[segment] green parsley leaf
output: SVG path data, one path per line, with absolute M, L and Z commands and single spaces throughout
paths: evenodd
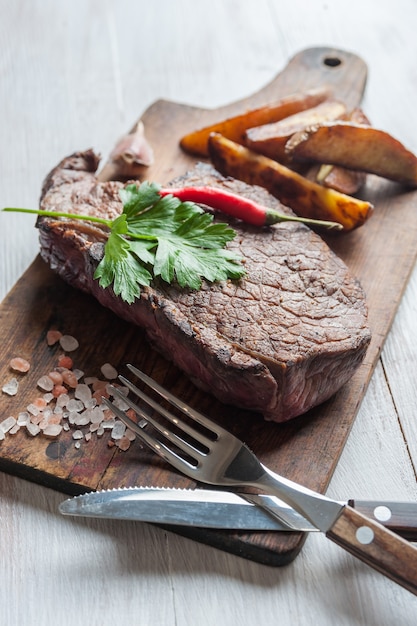
M 102 288 L 112 287 L 115 294 L 131 305 L 140 296 L 141 287 L 150 285 L 153 278 L 157 277 L 170 284 L 175 280 L 181 288 L 200 289 L 204 279 L 210 282 L 241 278 L 245 273 L 238 256 L 224 247 L 235 237 L 235 231 L 225 223 L 213 223 L 213 216 L 193 202 L 183 202 L 171 195 L 160 196 L 159 191 L 160 187 L 154 183 L 145 182 L 140 184 L 130 184 L 119 191 L 123 206 L 123 213 L 113 220 L 95 216 L 29 209 L 4 209 L 52 217 L 62 217 L 100 223 L 109 229 L 109 236 L 104 248 L 104 255 L 97 267 L 94 276 Z

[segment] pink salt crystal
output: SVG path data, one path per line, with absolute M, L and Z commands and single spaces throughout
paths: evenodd
M 12 435 L 16 434 L 20 429 L 20 425 L 16 423 L 11 429 L 10 428 L 9 434 Z
M 21 373 L 25 373 L 29 371 L 30 367 L 30 363 L 25 359 L 20 357 L 16 357 L 11 359 L 10 364 L 11 369 L 12 369 Z
M 47 403 L 46 402 L 44 398 L 38 397 L 32 401 L 32 404 L 41 410 L 45 408 Z
M 56 398 L 57 398 L 60 396 L 66 395 L 67 389 L 62 385 L 55 385 L 52 391 L 53 396 Z
M 38 425 L 41 430 L 45 430 L 49 424 L 49 420 L 45 418 L 43 416 L 41 420 L 38 424 Z
M 62 334 L 60 331 L 51 329 L 47 333 L 46 337 L 47 343 L 50 347 L 51 346 L 55 344 L 59 341 L 62 336 Z
M 74 337 L 70 335 L 63 335 L 59 340 L 60 345 L 65 352 L 70 352 L 75 350 L 79 347 L 79 343 L 77 339 Z
M 125 435 L 131 442 L 135 440 L 136 438 L 136 434 L 128 428 L 127 429 Z
M 92 435 L 91 432 L 87 432 L 89 433 L 86 433 L 84 439 L 85 437 L 85 441 L 88 441 L 86 442 L 90 441 Z
M 92 387 L 94 392 L 95 391 L 101 390 L 107 387 L 108 383 L 108 382 L 104 380 L 97 379 L 93 382 Z
M 76 387 L 78 383 L 77 379 L 73 372 L 69 370 L 65 370 L 62 374 L 64 383 L 68 386 L 72 388 Z
M 48 376 L 52 381 L 55 385 L 61 385 L 63 381 L 63 378 L 61 373 L 55 370 L 56 371 L 51 371 L 48 375 Z
M 71 369 L 73 366 L 73 361 L 70 356 L 65 355 L 61 355 L 58 360 L 58 367 L 61 367 L 67 369 Z
M 84 380 L 85 384 L 90 385 L 92 385 L 98 380 L 97 377 L 85 377 Z
M 131 444 L 130 440 L 126 437 L 125 436 L 116 442 L 117 447 L 121 450 L 123 451 L 127 451 L 129 448 Z
M 61 434 L 62 430 L 62 426 L 58 424 L 50 424 L 46 426 L 46 427 L 43 431 L 44 436 L 51 438 L 55 438 L 59 436 Z
M 49 424 L 60 424 L 62 420 L 62 416 L 54 414 L 53 414 L 48 417 Z
M 106 392 L 104 388 L 103 388 L 94 392 L 93 396 L 92 396 L 96 401 L 97 403 L 101 403 L 102 401 L 102 397 L 109 398 L 109 394 Z

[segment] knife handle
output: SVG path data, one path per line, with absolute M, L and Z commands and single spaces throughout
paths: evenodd
M 411 502 L 384 502 L 379 504 L 374 501 L 352 500 L 347 501 L 350 506 L 366 516 L 380 523 L 402 537 L 410 541 L 417 541 L 417 503 Z
M 326 533 L 327 537 L 364 562 L 411 592 L 417 596 L 417 549 L 414 545 L 375 521 L 367 517 L 347 504 L 334 524 Z

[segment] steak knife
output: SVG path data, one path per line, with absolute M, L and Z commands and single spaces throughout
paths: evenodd
M 194 526 L 206 528 L 216 528 L 225 530 L 307 532 L 317 531 L 317 528 L 287 504 L 275 497 L 265 495 L 237 494 L 228 491 L 205 489 L 183 489 L 148 487 L 134 487 L 91 492 L 65 500 L 59 505 L 59 510 L 63 515 L 139 521 L 163 525 Z M 349 505 L 407 539 L 417 541 L 417 502 L 386 502 L 355 500 L 349 500 Z

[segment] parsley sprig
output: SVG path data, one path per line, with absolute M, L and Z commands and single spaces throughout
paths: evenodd
M 206 212 L 197 204 L 190 202 L 183 202 L 171 195 L 160 197 L 159 192 L 160 187 L 154 183 L 145 182 L 140 185 L 133 183 L 120 190 L 120 195 L 123 205 L 123 213 L 113 220 L 92 216 L 51 211 L 13 208 L 3 210 L 31 213 L 43 216 L 79 219 L 101 223 L 109 228 L 109 236 L 104 248 L 104 255 L 96 269 L 94 276 L 103 288 L 113 286 L 114 293 L 130 304 L 140 296 L 141 286 L 148 286 L 156 276 L 168 283 L 177 282 L 180 287 L 195 290 L 201 289 L 202 279 L 212 282 L 239 278 L 245 273 L 240 258 L 232 251 L 225 249 L 225 245 L 235 237 L 235 231 L 224 223 L 214 223 L 212 215 Z

